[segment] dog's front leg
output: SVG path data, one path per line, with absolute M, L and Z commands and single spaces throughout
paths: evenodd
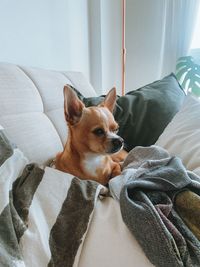
M 121 150 L 120 151 L 116 153 L 111 155 L 112 160 L 115 162 L 123 162 L 128 154 L 128 152 L 127 152 L 123 149 Z
M 113 162 L 113 166 L 111 174 L 111 178 L 115 177 L 116 176 L 121 174 L 121 167 L 120 163 Z

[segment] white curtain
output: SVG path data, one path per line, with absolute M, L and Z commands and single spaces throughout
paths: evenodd
M 155 80 L 159 79 L 175 70 L 176 62 L 179 57 L 187 54 L 189 50 L 195 22 L 199 3 L 199 0 L 152 0 L 148 1 L 144 0 L 127 0 L 127 69 L 127 73 L 126 77 L 127 81 L 126 86 L 127 90 L 131 90 L 137 88 Z
M 126 0 L 126 47 L 127 51 L 126 72 L 126 91 L 132 90 L 158 79 L 170 73 L 175 70 L 176 60 L 181 56 L 187 55 L 189 49 L 198 7 L 200 0 Z M 99 89 L 99 92 L 104 92 L 114 85 L 117 85 L 119 95 L 121 90 L 121 0 L 88 0 L 90 8 L 96 1 L 97 6 L 90 10 L 91 14 L 96 14 L 90 22 L 93 26 L 93 31 L 90 31 L 90 41 L 93 37 L 98 38 L 98 46 L 93 43 L 92 47 L 93 55 L 90 54 L 91 72 L 91 80 L 95 87 Z M 98 66 L 96 71 L 93 66 Z
M 99 95 L 106 92 L 114 86 L 116 86 L 118 90 L 118 93 L 120 93 L 121 81 L 121 0 L 88 0 L 89 14 L 89 22 L 90 44 L 90 72 L 91 82 Z
M 163 20 L 162 27 L 164 33 L 162 42 L 161 46 L 163 47 L 160 51 L 160 75 L 162 76 L 175 69 L 176 61 L 179 57 L 187 55 L 189 51 L 194 29 L 198 7 L 200 0 L 175 0 L 171 1 L 169 0 L 165 2 L 163 7 L 165 16 Z

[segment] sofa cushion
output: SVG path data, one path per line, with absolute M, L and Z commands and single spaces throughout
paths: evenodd
M 63 91 L 64 84 L 70 84 L 75 87 L 85 96 L 95 96 L 96 94 L 92 87 L 80 72 L 61 72 L 27 67 L 23 67 L 12 64 L 0 63 L 0 122 L 9 138 L 22 150 L 31 162 L 36 162 L 41 165 L 46 163 L 48 160 L 53 158 L 58 152 L 62 150 L 67 138 L 67 126 L 64 117 L 63 102 L 64 104 Z
M 156 144 L 166 149 L 172 156 L 174 155 L 178 156 L 182 159 L 184 164 L 186 168 L 195 172 L 200 176 L 200 101 L 190 96 L 187 96 L 180 111 L 176 114 L 172 121 L 171 121 L 157 141 Z
M 120 126 L 119 135 L 124 138 L 128 151 L 134 147 L 139 145 L 142 146 L 148 146 L 154 144 L 167 125 L 178 111 L 182 104 L 185 97 L 185 94 L 173 73 L 164 78 L 147 85 L 137 90 L 131 91 L 124 96 L 118 97 L 114 115 Z M 104 97 L 93 98 L 84 98 L 84 102 L 86 106 L 95 105 L 103 101 Z
M 22 113 L 37 112 L 43 112 L 43 103 L 40 95 L 38 91 L 35 87 L 31 79 L 29 79 L 25 73 L 21 69 L 15 65 L 2 63 L 0 65 L 0 116 Z
M 58 109 L 63 107 L 63 85 L 68 84 L 72 85 L 79 90 L 85 96 L 94 96 L 96 95 L 92 87 L 86 80 L 81 73 L 71 72 L 62 72 L 43 69 L 35 68 L 20 67 L 27 76 L 31 79 L 33 83 L 36 87 L 41 97 L 44 107 L 45 112 L 48 111 Z

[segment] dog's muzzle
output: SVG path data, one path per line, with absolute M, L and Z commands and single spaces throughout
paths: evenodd
M 118 138 L 112 138 L 111 141 L 111 151 L 108 153 L 114 153 L 118 152 L 122 147 L 123 149 L 124 141 L 121 137 L 116 137 Z

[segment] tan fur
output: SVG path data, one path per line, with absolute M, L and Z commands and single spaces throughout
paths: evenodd
M 106 97 L 105 101 L 97 107 L 92 107 L 86 108 L 69 87 L 64 87 L 65 105 L 64 104 L 65 114 L 69 129 L 68 138 L 65 146 L 63 152 L 59 153 L 56 157 L 55 165 L 57 169 L 69 173 L 82 179 L 89 179 L 94 180 L 102 184 L 106 184 L 109 180 L 111 178 L 121 173 L 121 167 L 119 162 L 123 160 L 127 153 L 123 150 L 110 156 L 107 152 L 112 148 L 111 138 L 109 136 L 117 136 L 114 132 L 118 127 L 118 126 L 111 112 L 114 108 L 116 96 L 116 91 L 111 90 Z M 94 134 L 94 130 L 98 128 L 105 130 L 105 135 L 99 137 Z M 94 161 L 94 166 L 95 170 L 93 170 L 93 165 L 89 166 L 91 158 L 91 165 Z M 92 171 L 88 170 L 92 167 Z

